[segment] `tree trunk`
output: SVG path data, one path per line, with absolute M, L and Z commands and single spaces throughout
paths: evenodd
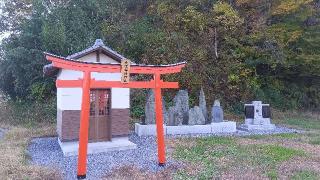
M 214 32 L 215 30 L 214 34 L 215 32 L 214 38 L 215 36 L 215 43 L 214 41 L 215 46 L 214 44 L 215 55 L 217 59 L 218 57 L 218 47 L 217 34 L 217 30 L 215 26 Z

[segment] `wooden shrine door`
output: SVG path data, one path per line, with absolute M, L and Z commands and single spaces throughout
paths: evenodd
M 111 120 L 110 116 L 111 104 L 111 93 L 110 89 L 91 89 L 90 92 L 90 114 L 89 135 L 89 141 L 91 142 L 106 141 L 110 141 L 111 139 Z

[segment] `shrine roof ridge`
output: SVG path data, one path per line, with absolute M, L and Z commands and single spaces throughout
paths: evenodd
M 90 47 L 81 51 L 67 56 L 67 58 L 73 59 L 77 59 L 95 51 L 99 50 L 99 51 L 104 53 L 110 56 L 116 60 L 117 62 L 121 61 L 121 59 L 125 59 L 125 57 L 120 54 L 104 44 L 102 40 L 103 39 L 96 39 L 96 40 L 93 46 Z

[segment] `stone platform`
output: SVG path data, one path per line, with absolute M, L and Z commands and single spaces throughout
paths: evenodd
M 236 132 L 236 122 L 230 121 L 223 121 L 225 122 L 207 124 L 205 125 L 191 125 L 173 126 L 169 126 L 163 125 L 164 129 L 164 134 L 169 135 L 178 135 L 199 134 L 206 134 L 225 133 L 229 133 Z M 142 125 L 136 122 L 135 127 L 135 133 L 139 136 L 156 136 L 156 125 L 153 124 L 149 125 Z
M 115 151 L 124 150 L 135 149 L 137 148 L 136 144 L 135 144 L 128 140 L 128 137 L 121 137 L 117 138 L 112 138 L 112 141 L 88 143 L 88 150 L 87 154 L 95 154 L 105 152 Z M 61 142 L 58 137 L 58 141 L 61 149 L 65 157 L 66 156 L 77 156 L 78 154 L 78 141 L 68 142 Z

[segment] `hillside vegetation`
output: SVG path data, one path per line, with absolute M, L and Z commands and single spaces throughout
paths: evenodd
M 0 89 L 8 96 L 13 99 L 32 100 L 45 100 L 55 95 L 54 79 L 42 76 L 42 66 L 48 63 L 41 52 L 45 51 L 64 56 L 81 50 L 91 45 L 96 38 L 102 38 L 106 44 L 137 63 L 158 64 L 163 64 L 187 61 L 187 66 L 181 74 L 164 78 L 168 80 L 176 80 L 180 82 L 182 88 L 188 89 L 194 102 L 197 98 L 200 87 L 203 86 L 210 104 L 216 98 L 222 99 L 226 106 L 235 110 L 239 110 L 244 102 L 256 99 L 260 99 L 270 103 L 275 107 L 284 109 L 295 108 L 320 109 L 320 0 L 314 0 L 202 0 L 94 0 L 90 1 L 78 0 L 5 0 L 1 7 L 2 11 L 0 24 L 1 32 L 11 32 L 10 36 L 2 41 L 1 48 L 0 75 Z

